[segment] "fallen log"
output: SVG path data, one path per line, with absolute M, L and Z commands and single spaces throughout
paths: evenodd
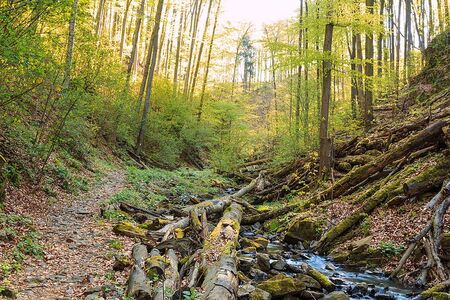
M 150 282 L 147 278 L 147 276 L 143 269 L 145 261 L 148 256 L 147 247 L 141 244 L 137 244 L 133 247 L 132 254 L 134 264 L 128 280 L 127 288 L 126 293 L 127 296 L 137 300 L 152 300 L 152 290 Z
M 449 176 L 450 168 L 450 159 L 447 157 L 443 157 L 434 165 L 428 168 L 423 171 L 418 175 L 411 179 L 410 179 L 403 184 L 403 189 L 405 194 L 409 197 L 413 197 L 435 189 L 437 189 L 441 186 L 444 179 Z
M 163 283 L 162 288 L 157 289 L 155 295 L 153 299 L 156 300 L 160 300 L 171 299 L 177 290 L 180 279 L 178 271 L 178 259 L 176 254 L 173 249 L 169 249 L 166 254 L 166 260 L 167 266 L 164 271 L 164 279 Z
M 225 211 L 219 222 L 205 242 L 203 254 L 203 260 L 202 267 L 206 272 L 202 287 L 205 292 L 204 299 L 217 300 L 227 300 L 236 299 L 238 286 L 236 247 L 238 240 L 243 211 L 241 205 L 233 203 Z
M 233 194 L 222 197 L 218 199 L 203 202 L 193 206 L 186 207 L 184 210 L 186 213 L 190 213 L 191 211 L 195 211 L 199 214 L 203 214 L 204 211 L 207 217 L 213 214 L 221 213 L 237 199 L 235 198 L 240 198 L 255 188 L 256 188 L 260 180 L 263 180 L 261 173 L 256 179 L 252 180 L 249 184 Z M 185 217 L 173 223 L 167 225 L 155 232 L 157 236 L 161 235 L 163 236 L 162 241 L 167 240 L 172 233 L 177 229 L 184 229 L 188 227 L 191 222 L 191 216 Z
M 345 176 L 339 180 L 329 188 L 322 192 L 321 197 L 322 200 L 327 200 L 332 198 L 330 197 L 340 197 L 345 191 L 369 177 L 373 174 L 382 170 L 390 164 L 415 151 L 429 146 L 429 142 L 434 143 L 442 133 L 442 128 L 450 124 L 450 120 L 446 119 L 437 121 L 421 131 L 401 142 L 390 150 L 367 164 L 363 166 L 354 169 Z
M 428 252 L 427 252 L 430 265 L 435 267 L 437 276 L 442 280 L 446 280 L 448 276 L 438 254 L 440 250 L 444 221 L 444 217 L 450 206 L 450 182 L 446 182 L 443 186 L 440 192 L 426 205 L 425 209 L 434 209 L 431 219 L 427 224 L 410 242 L 399 263 L 390 276 L 392 278 L 397 276 L 416 247 L 419 241 L 423 239 L 428 233 L 428 239 L 431 246 Z

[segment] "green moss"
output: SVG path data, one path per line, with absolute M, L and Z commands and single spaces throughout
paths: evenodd
M 146 235 L 146 230 L 138 227 L 129 222 L 125 221 L 118 224 L 113 227 L 113 231 L 117 234 L 121 234 L 133 236 L 145 237 Z
M 288 277 L 284 274 L 280 274 L 260 283 L 257 287 L 271 294 L 272 297 L 280 297 L 286 295 L 299 293 L 306 289 L 306 286 L 299 280 L 295 278 Z
M 321 286 L 330 292 L 335 290 L 335 285 L 328 277 L 317 270 L 311 267 L 310 266 L 307 270 L 307 274 L 319 282 Z

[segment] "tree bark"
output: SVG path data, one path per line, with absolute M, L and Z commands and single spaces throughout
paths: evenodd
M 140 155 L 143 145 L 146 128 L 148 120 L 148 115 L 150 111 L 150 103 L 152 91 L 152 86 L 154 74 L 156 63 L 156 59 L 158 43 L 158 39 L 161 17 L 164 0 L 158 0 L 158 3 L 156 15 L 155 22 L 152 34 L 151 42 L 151 46 L 149 47 L 149 51 L 148 55 L 151 56 L 151 63 L 148 76 L 147 83 L 147 90 L 145 100 L 144 108 L 137 138 L 136 147 L 136 155 Z
M 331 22 L 326 25 L 323 52 L 324 56 L 323 65 L 323 79 L 322 96 L 321 107 L 320 130 L 320 146 L 319 157 L 320 161 L 319 172 L 320 176 L 325 177 L 328 175 L 331 165 L 331 142 L 328 133 L 328 127 L 329 109 L 331 92 L 332 70 L 331 54 L 332 48 L 333 32 L 334 26 Z
M 69 23 L 69 29 L 67 47 L 66 53 L 65 70 L 64 79 L 62 87 L 63 90 L 67 90 L 70 85 L 72 68 L 73 60 L 73 53 L 75 41 L 75 34 L 76 20 L 78 9 L 78 0 L 74 0 L 73 2 L 71 15 Z

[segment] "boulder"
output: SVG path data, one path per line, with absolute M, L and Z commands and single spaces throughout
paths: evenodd
M 257 288 L 250 294 L 249 300 L 270 300 L 272 299 L 271 294 L 261 289 Z
M 313 289 L 320 290 L 321 288 L 321 284 L 316 280 L 310 276 L 305 274 L 298 274 L 294 277 L 299 280 L 309 289 Z
M 348 248 L 351 252 L 351 254 L 358 254 L 367 251 L 369 248 L 372 240 L 372 236 L 368 236 L 364 238 L 353 242 L 348 246 Z
M 284 241 L 290 243 L 296 243 L 299 241 L 311 241 L 318 240 L 322 233 L 321 225 L 320 221 L 310 218 L 306 218 L 298 217 L 293 219 L 288 227 L 287 232 L 284 238 Z
M 240 240 L 240 244 L 242 248 L 250 248 L 254 247 L 256 250 L 263 251 L 265 250 L 268 244 L 268 240 L 261 238 L 255 239 L 253 240 L 245 237 Z
M 252 279 L 256 281 L 260 281 L 265 280 L 269 277 L 268 274 L 258 269 L 254 268 L 252 268 L 249 273 L 249 274 L 251 278 Z
M 254 264 L 254 259 L 250 257 L 242 256 L 240 256 L 239 259 L 239 269 L 243 271 L 244 272 L 249 272 L 253 266 Z
M 300 299 L 307 300 L 314 300 L 321 299 L 324 295 L 323 293 L 316 291 L 306 290 L 302 292 L 300 296 Z
M 333 292 L 324 296 L 324 297 L 320 299 L 324 300 L 348 300 L 349 298 L 349 296 L 343 292 L 341 291 L 336 291 L 334 292 Z
M 270 262 L 270 258 L 268 254 L 257 253 L 256 256 L 257 265 L 262 271 L 267 272 L 270 270 L 271 266 Z
M 287 295 L 298 295 L 307 288 L 300 280 L 295 278 L 289 277 L 283 274 L 280 274 L 260 283 L 257 287 L 271 294 L 272 297 L 279 297 Z
M 254 292 L 256 288 L 253 285 L 249 284 L 243 284 L 245 285 L 240 285 L 238 289 L 238 298 L 241 299 L 248 299 L 249 295 L 253 292 Z
M 334 283 L 324 274 L 313 268 L 309 266 L 306 266 L 306 274 L 313 278 L 320 283 L 321 286 L 329 292 L 330 292 L 334 291 L 336 287 Z
M 271 265 L 272 268 L 278 271 L 282 271 L 286 270 L 287 266 L 287 265 L 286 261 L 285 261 L 281 259 L 279 260 L 274 261 Z

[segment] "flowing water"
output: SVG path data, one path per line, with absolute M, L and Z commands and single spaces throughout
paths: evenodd
M 275 242 L 268 245 L 268 253 L 277 253 L 285 257 L 288 264 L 299 267 L 305 263 L 326 275 L 336 284 L 338 290 L 345 291 L 350 297 L 350 299 L 412 299 L 414 294 L 418 292 L 386 277 L 382 272 L 375 272 L 367 270 L 354 269 L 341 265 L 335 263 L 329 258 L 315 254 L 309 251 L 304 251 L 299 255 L 293 255 L 290 250 L 285 249 L 283 245 Z M 368 293 L 364 295 L 358 291 L 358 287 L 362 284 L 368 287 Z M 331 269 L 330 264 L 333 266 Z

